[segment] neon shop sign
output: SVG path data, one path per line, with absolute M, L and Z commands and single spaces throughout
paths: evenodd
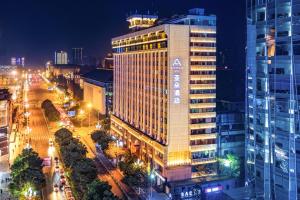
M 181 100 L 181 95 L 180 86 L 181 88 L 180 82 L 181 76 L 180 76 L 182 65 L 179 59 L 175 59 L 172 65 L 173 75 L 173 103 L 176 104 L 180 104 Z

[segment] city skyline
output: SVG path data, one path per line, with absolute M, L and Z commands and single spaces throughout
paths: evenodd
M 221 2 L 216 0 L 198 1 L 194 0 L 187 2 L 180 1 L 172 2 L 176 7 L 170 6 L 171 0 L 161 1 L 153 0 L 150 4 L 133 0 L 128 2 L 122 6 L 115 6 L 114 3 L 107 2 L 103 3 L 96 1 L 91 1 L 87 4 L 80 2 L 66 1 L 48 1 L 40 3 L 31 0 L 24 2 L 15 0 L 0 2 L 0 7 L 4 9 L 0 14 L 0 59 L 1 63 L 6 63 L 9 59 L 15 55 L 21 55 L 27 58 L 27 64 L 31 65 L 44 65 L 46 61 L 52 59 L 53 52 L 57 50 L 64 50 L 71 54 L 71 49 L 75 47 L 83 47 L 85 50 L 85 54 L 97 57 L 101 59 L 110 51 L 110 39 L 115 36 L 128 32 L 127 23 L 124 19 L 131 13 L 139 12 L 157 14 L 160 19 L 167 18 L 175 14 L 184 14 L 186 10 L 195 7 L 203 7 L 210 13 L 214 13 L 219 20 L 218 29 L 220 33 L 218 36 L 218 51 L 226 54 L 225 65 L 233 69 L 242 70 L 242 60 L 245 43 L 241 43 L 245 37 L 240 33 L 245 31 L 244 6 L 244 0 L 238 3 L 233 0 L 231 2 Z M 241 58 L 237 63 L 230 61 L 232 57 Z M 234 37 L 233 46 L 227 42 Z M 10 17 L 10 11 L 14 11 L 14 17 Z M 232 30 L 230 34 L 225 30 L 229 28 Z
M 299 160 L 300 150 L 300 110 L 298 96 L 300 72 L 300 0 L 202 0 L 145 1 L 135 0 L 102 2 L 98 0 L 83 1 L 63 0 L 47 0 L 43 2 L 11 0 L 0 4 L 0 52 L 0 199 L 95 200 L 240 200 L 244 199 L 267 200 L 296 200 L 300 198 Z

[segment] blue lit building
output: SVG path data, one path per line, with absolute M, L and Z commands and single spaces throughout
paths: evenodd
M 247 128 L 246 141 L 246 175 L 247 177 L 246 186 L 251 187 L 253 186 L 257 199 L 293 200 L 299 198 L 300 189 L 299 184 L 300 151 L 299 136 L 299 113 L 298 96 L 300 68 L 300 0 L 247 0 L 247 41 L 246 106 L 246 124 Z
M 230 101 L 222 100 L 217 102 L 217 121 L 218 143 L 218 157 L 225 157 L 229 154 L 236 156 L 240 158 L 240 162 L 243 163 L 245 154 L 245 125 L 244 127 L 245 121 L 244 102 L 234 101 Z M 241 169 L 243 168 L 241 165 Z

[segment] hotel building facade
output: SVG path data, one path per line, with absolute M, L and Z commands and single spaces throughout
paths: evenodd
M 247 96 L 246 117 L 247 121 L 246 144 L 246 167 L 247 185 L 254 186 L 255 192 L 257 199 L 274 200 L 280 199 L 292 200 L 300 198 L 300 148 L 299 117 L 300 61 L 300 0 L 247 0 L 247 77 L 246 81 L 247 85 L 246 92 Z
M 156 175 L 156 183 L 160 185 L 167 182 L 177 181 L 200 177 L 206 177 L 216 175 L 216 144 L 216 74 L 216 19 L 214 15 L 206 16 L 203 9 L 191 9 L 189 14 L 160 23 L 156 23 L 156 16 L 135 15 L 128 18 L 132 32 L 112 39 L 112 44 L 114 60 L 113 111 L 111 118 L 111 130 L 113 134 L 121 139 L 127 147 L 149 166 Z

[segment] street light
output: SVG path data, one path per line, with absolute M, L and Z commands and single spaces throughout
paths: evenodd
M 87 108 L 88 106 L 89 112 L 89 128 L 90 126 L 90 121 L 91 121 L 90 117 L 92 105 L 91 103 L 88 103 Z
M 151 171 L 150 178 L 151 183 L 150 192 L 150 200 L 152 199 L 153 193 L 152 191 L 153 181 L 155 178 L 155 174 L 152 172 Z
M 83 116 L 85 112 L 83 111 L 85 110 L 80 109 L 79 111 L 79 115 L 81 119 L 81 128 L 82 126 Z

